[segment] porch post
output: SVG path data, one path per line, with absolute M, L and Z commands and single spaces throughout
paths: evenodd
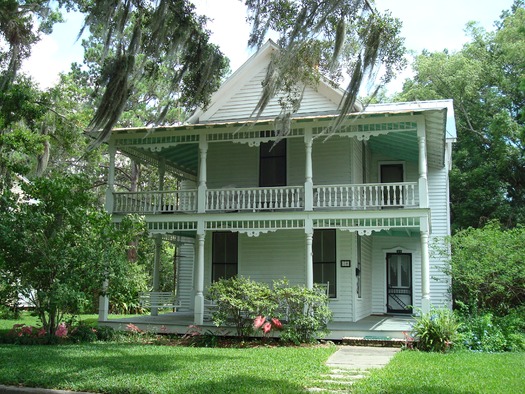
M 161 253 L 162 249 L 162 238 L 160 234 L 155 236 L 155 251 L 154 256 L 153 279 L 153 292 L 159 292 L 160 272 Z M 158 316 L 158 307 L 151 307 L 151 316 Z
M 164 189 L 165 171 L 165 161 L 163 160 L 161 160 L 159 164 L 158 175 L 159 173 L 159 191 L 163 191 Z
M 309 289 L 313 289 L 313 224 L 311 219 L 307 219 L 305 224 L 306 246 L 306 287 Z
M 422 218 L 421 235 L 420 233 L 421 239 L 421 294 L 422 292 L 421 308 L 423 313 L 426 313 L 430 311 L 430 280 L 429 247 L 429 237 L 428 218 Z
M 109 298 L 107 295 L 107 291 L 109 286 L 109 282 L 107 278 L 108 277 L 106 277 L 103 282 L 102 287 L 102 295 L 99 296 L 99 315 L 98 320 L 101 321 L 107 321 L 108 319 L 109 305 Z
M 194 321 L 195 325 L 202 325 L 204 316 L 204 294 L 203 296 L 204 288 L 204 255 L 205 233 L 203 227 L 197 234 L 198 247 L 197 254 L 196 279 L 195 299 L 194 314 Z
M 113 194 L 114 190 L 115 166 L 115 160 L 116 150 L 114 141 L 109 140 L 109 144 L 108 148 L 109 160 L 108 179 L 108 183 L 106 191 L 106 196 L 105 207 L 107 212 L 111 214 L 114 208 L 114 198 Z
M 305 169 L 305 181 L 304 190 L 305 196 L 304 207 L 305 211 L 313 211 L 313 181 L 312 158 L 312 147 L 313 143 L 312 132 L 311 128 L 306 128 L 304 137 L 306 154 Z
M 428 191 L 427 169 L 428 165 L 427 160 L 426 137 L 426 131 L 425 126 L 424 119 L 422 119 L 417 122 L 417 134 L 418 144 L 419 158 L 418 162 L 419 172 L 419 199 L 421 208 L 429 208 Z
M 206 140 L 206 134 L 201 134 L 199 142 L 199 175 L 198 196 L 198 200 L 197 205 L 198 213 L 204 213 L 205 211 L 206 196 L 207 186 L 207 162 L 206 164 L 207 156 L 208 144 Z

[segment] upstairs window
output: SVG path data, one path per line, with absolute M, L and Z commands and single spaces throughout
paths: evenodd
M 259 186 L 263 187 L 286 186 L 287 182 L 286 166 L 287 158 L 286 152 L 287 148 L 286 139 L 282 138 L 276 145 L 274 141 L 265 142 L 260 144 L 260 169 Z

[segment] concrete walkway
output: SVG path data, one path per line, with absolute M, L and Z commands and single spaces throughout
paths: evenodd
M 337 393 L 349 392 L 353 383 L 358 380 L 368 376 L 371 369 L 384 367 L 400 349 L 399 348 L 381 347 L 341 346 L 335 353 L 331 355 L 326 364 L 331 368 L 330 373 L 324 376 L 322 380 L 317 383 L 316 387 L 307 388 L 309 392 Z

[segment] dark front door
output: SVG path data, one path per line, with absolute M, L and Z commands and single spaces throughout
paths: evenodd
M 409 253 L 389 253 L 386 258 L 387 268 L 387 312 L 392 313 L 412 313 L 412 255 Z

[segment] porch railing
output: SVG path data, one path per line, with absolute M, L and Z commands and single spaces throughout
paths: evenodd
M 299 186 L 287 186 L 283 187 L 259 188 L 212 189 L 207 190 L 206 197 L 206 211 L 250 211 L 273 210 L 279 210 L 302 209 L 304 197 L 303 187 Z
M 313 209 L 342 209 L 359 210 L 389 208 L 410 208 L 419 206 L 418 186 L 417 181 L 400 183 L 337 185 L 321 185 L 313 187 Z M 301 210 L 305 208 L 304 186 L 286 186 L 284 187 L 256 188 L 237 188 L 207 189 L 205 197 L 205 212 L 211 212 L 252 211 Z M 197 211 L 197 190 L 183 190 L 177 191 L 135 192 L 137 193 L 121 192 L 113 193 L 113 212 L 118 213 L 160 214 L 165 213 L 189 213 Z
M 195 212 L 197 209 L 197 190 L 185 190 L 183 191 L 172 191 L 140 192 L 122 192 L 114 193 L 114 204 L 113 212 L 118 213 L 135 213 L 148 214 L 163 213 L 186 212 Z
M 313 205 L 314 209 L 333 208 L 343 208 L 361 210 L 370 209 L 402 207 L 417 207 L 419 204 L 417 192 L 418 188 L 417 182 L 406 182 L 402 183 L 361 184 L 345 185 L 333 185 L 313 186 L 314 198 Z

